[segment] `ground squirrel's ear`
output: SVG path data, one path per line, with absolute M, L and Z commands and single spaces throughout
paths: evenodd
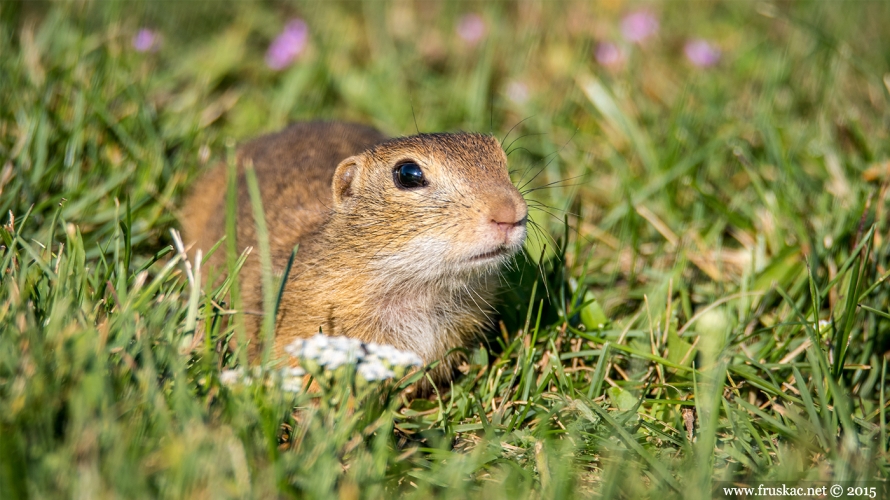
M 332 188 L 335 205 L 340 205 L 353 195 L 353 183 L 355 182 L 361 160 L 360 156 L 352 156 L 342 161 L 338 166 L 335 172 L 332 184 Z

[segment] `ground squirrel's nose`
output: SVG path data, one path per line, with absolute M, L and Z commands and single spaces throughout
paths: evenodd
M 524 201 L 521 197 L 505 194 L 491 200 L 490 211 L 490 220 L 492 224 L 496 225 L 499 231 L 505 234 L 509 232 L 512 228 L 525 225 L 527 218 L 527 207 Z

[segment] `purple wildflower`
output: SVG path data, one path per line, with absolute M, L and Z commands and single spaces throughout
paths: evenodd
M 721 53 L 719 49 L 703 39 L 697 39 L 688 42 L 683 49 L 687 58 L 693 65 L 700 67 L 709 67 L 718 63 L 721 57 Z
M 308 26 L 302 19 L 294 19 L 289 22 L 281 33 L 273 40 L 268 49 L 266 55 L 265 60 L 268 67 L 274 70 L 281 70 L 292 64 L 297 57 L 304 51 L 308 40 Z
M 607 67 L 614 67 L 623 64 L 626 59 L 626 51 L 621 47 L 611 42 L 601 42 L 596 46 L 595 53 L 595 57 L 598 63 Z
M 160 36 L 155 32 L 146 28 L 141 28 L 134 36 L 132 40 L 132 46 L 136 51 L 141 52 L 153 51 L 157 50 L 160 44 Z
M 467 14 L 462 17 L 459 22 L 457 28 L 457 35 L 468 44 L 473 45 L 477 44 L 486 34 L 486 26 L 484 21 L 478 14 Z
M 631 42 L 639 43 L 656 34 L 659 28 L 659 23 L 655 16 L 647 10 L 639 10 L 629 14 L 622 19 L 621 24 L 621 32 L 625 39 Z
M 521 105 L 527 102 L 529 98 L 529 89 L 525 83 L 518 81 L 513 81 L 508 84 L 506 90 L 507 96 L 514 102 Z

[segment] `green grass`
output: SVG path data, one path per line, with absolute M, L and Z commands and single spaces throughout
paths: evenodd
M 629 50 L 625 66 L 606 70 L 592 56 L 597 41 L 619 38 L 618 23 L 635 5 L 621 3 L 410 3 L 105 2 L 0 3 L 0 404 L 0 492 L 4 498 L 107 497 L 467 497 L 504 498 L 584 496 L 710 498 L 722 482 L 884 481 L 888 476 L 887 353 L 890 348 L 890 248 L 887 244 L 890 174 L 890 8 L 883 2 L 719 3 L 656 3 L 648 6 L 662 23 L 657 37 Z M 528 189 L 537 230 L 520 265 L 506 276 L 499 328 L 471 351 L 464 375 L 434 398 L 405 401 L 391 384 L 377 392 L 337 383 L 319 394 L 294 396 L 263 384 L 232 388 L 219 383 L 220 370 L 244 364 L 224 347 L 241 331 L 237 302 L 216 307 L 229 290 L 202 290 L 190 280 L 170 235 L 184 191 L 202 168 L 227 157 L 227 144 L 313 117 L 359 120 L 393 134 L 449 130 L 491 131 L 510 145 L 514 181 Z M 311 32 L 308 50 L 287 70 L 275 73 L 263 65 L 264 50 L 291 16 L 305 18 Z M 696 69 L 683 57 L 683 43 L 696 36 L 711 39 L 724 51 L 717 67 Z M 467 12 L 478 12 L 488 24 L 484 43 L 470 47 L 454 35 L 455 24 Z M 141 25 L 164 35 L 158 52 L 134 52 L 130 39 Z M 510 99 L 517 82 L 525 86 L 529 99 Z

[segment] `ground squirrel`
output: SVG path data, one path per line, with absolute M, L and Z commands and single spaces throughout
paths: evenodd
M 275 329 L 274 355 L 282 359 L 287 343 L 319 332 L 387 344 L 417 353 L 426 363 L 442 358 L 450 349 L 465 345 L 488 325 L 500 269 L 520 250 L 526 236 L 527 204 L 509 178 L 504 150 L 493 136 L 471 133 L 425 134 L 389 139 L 373 128 L 357 124 L 316 122 L 295 124 L 282 131 L 255 139 L 239 149 L 237 247 L 256 246 L 255 225 L 243 172 L 245 162 L 253 163 L 261 192 L 275 273 L 283 270 L 296 243 L 300 246 L 282 296 Z M 184 240 L 206 251 L 225 234 L 226 166 L 221 164 L 205 174 L 187 200 L 183 213 Z M 240 276 L 246 309 L 262 310 L 259 257 L 253 253 Z M 434 374 L 442 380 L 452 374 L 448 361 Z M 211 263 L 224 263 L 223 252 L 217 252 Z M 255 337 L 260 321 L 248 322 Z

